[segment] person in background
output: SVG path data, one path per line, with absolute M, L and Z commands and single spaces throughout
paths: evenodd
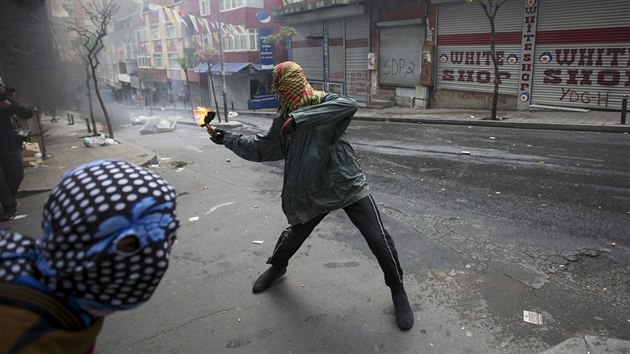
M 125 161 L 111 160 L 98 160 L 80 166 L 65 174 L 51 192 L 44 206 L 42 220 L 43 237 L 37 241 L 19 234 L 0 230 L 0 335 L 0 353 L 92 353 L 99 332 L 106 316 L 116 311 L 132 309 L 148 301 L 167 269 L 171 249 L 175 241 L 179 223 L 176 217 L 176 192 L 164 179 L 150 170 Z
M 272 266 L 260 275 L 253 285 L 253 293 L 265 291 L 278 278 L 285 274 L 289 260 L 321 221 L 333 210 L 343 209 L 364 237 L 383 271 L 386 285 L 390 287 L 395 310 L 396 322 L 400 329 L 409 330 L 413 326 L 414 318 L 403 284 L 403 273 L 393 240 L 383 225 L 376 203 L 370 194 L 365 176 L 359 166 L 352 147 L 345 137 L 345 131 L 357 109 L 356 102 L 351 98 L 313 90 L 308 82 L 301 67 L 295 62 L 282 62 L 272 69 L 273 88 L 279 96 L 281 105 L 268 132 L 249 136 L 216 129 L 217 135 L 210 138 L 217 144 L 223 144 L 242 158 L 252 161 L 275 161 L 284 159 L 284 174 L 282 194 L 282 207 L 290 225 L 281 234 L 271 256 L 266 262 Z
M 11 106 L 11 102 L 7 99 L 6 91 L 6 87 L 0 78 L 0 110 L 3 110 L 10 107 Z
M 4 221 L 12 219 L 17 214 L 17 203 L 16 198 L 19 187 L 24 177 L 24 167 L 21 153 L 23 140 L 16 133 L 16 127 L 14 126 L 12 118 L 14 115 L 20 118 L 30 118 L 34 115 L 31 110 L 22 106 L 16 101 L 11 99 L 11 97 L 15 98 L 15 92 L 13 89 L 10 96 L 6 91 L 6 87 L 3 84 L 1 89 L 3 97 L 9 102 L 9 106 L 0 110 L 0 202 L 4 211 L 0 220 Z

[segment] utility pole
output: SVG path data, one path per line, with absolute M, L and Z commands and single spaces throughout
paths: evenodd
M 219 30 L 219 49 L 221 70 L 222 86 L 223 99 L 224 109 L 224 116 L 225 122 L 228 122 L 228 111 L 226 91 L 226 86 L 225 71 L 224 62 L 223 43 L 222 45 L 223 37 L 223 32 L 221 18 L 220 0 L 217 0 L 217 19 Z

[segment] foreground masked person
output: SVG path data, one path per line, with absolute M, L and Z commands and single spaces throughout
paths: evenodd
M 413 325 L 414 319 L 403 284 L 403 274 L 393 240 L 383 226 L 377 206 L 369 192 L 365 176 L 357 163 L 353 149 L 345 137 L 344 133 L 357 109 L 356 102 L 350 98 L 313 90 L 307 81 L 301 67 L 293 62 L 284 62 L 273 68 L 273 86 L 280 98 L 281 106 L 268 132 L 249 136 L 245 136 L 218 129 L 215 137 L 211 138 L 215 143 L 223 144 L 242 158 L 252 161 L 266 161 L 285 160 L 282 196 L 282 207 L 291 226 L 283 231 L 267 263 L 272 265 L 254 282 L 253 293 L 265 291 L 274 281 L 285 273 L 289 260 L 315 228 L 329 212 L 342 208 L 364 237 L 384 273 L 385 283 L 390 287 L 394 304 L 397 324 L 403 330 L 409 330 Z
M 91 353 L 105 316 L 118 310 L 132 309 L 148 301 L 167 269 L 171 247 L 175 240 L 178 223 L 175 212 L 176 202 L 175 190 L 161 177 L 149 170 L 124 161 L 98 160 L 81 166 L 67 173 L 51 192 L 44 206 L 42 225 L 44 234 L 42 239 L 36 241 L 15 233 L 0 231 L 0 343 L 0 353 Z

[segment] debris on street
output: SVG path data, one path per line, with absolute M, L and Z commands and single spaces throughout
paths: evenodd
M 139 131 L 141 135 L 160 133 L 166 132 L 170 132 L 174 131 L 177 124 L 177 122 L 169 119 L 159 118 L 154 118 L 149 120 L 143 125 Z
M 84 137 L 83 142 L 86 147 L 93 147 L 106 146 L 118 144 L 114 139 L 105 137 L 104 135 L 99 135 L 101 136 L 90 136 Z
M 532 323 L 534 324 L 541 325 L 543 324 L 542 315 L 538 313 L 530 311 L 524 310 L 523 313 L 523 318 L 524 322 Z
M 256 244 L 262 245 L 264 242 L 265 241 L 255 240 L 251 243 Z

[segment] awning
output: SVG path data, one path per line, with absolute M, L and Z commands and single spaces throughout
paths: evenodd
M 256 64 L 249 62 L 239 62 L 237 63 L 224 63 L 224 68 L 227 75 L 235 74 L 240 72 L 245 69 L 252 68 L 258 71 L 262 71 L 260 64 Z M 200 63 L 192 69 L 193 72 L 200 73 L 208 73 L 208 65 L 205 63 Z M 221 64 L 215 64 L 211 66 L 211 72 L 214 74 L 221 74 Z

